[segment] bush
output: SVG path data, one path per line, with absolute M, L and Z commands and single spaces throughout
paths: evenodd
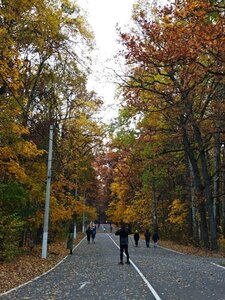
M 0 261 L 8 261 L 10 260 L 18 254 L 19 250 L 18 246 L 19 244 L 19 239 L 24 225 L 24 221 L 19 217 L 15 214 L 9 215 L 4 215 L 0 211 Z

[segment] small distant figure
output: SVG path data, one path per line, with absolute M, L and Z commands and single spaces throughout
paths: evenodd
M 29 239 L 29 247 L 31 252 L 33 252 L 34 244 L 33 236 L 31 235 Z
M 119 235 L 120 237 L 120 260 L 119 264 L 122 264 L 123 266 L 123 254 L 124 250 L 127 257 L 127 264 L 130 264 L 129 258 L 128 247 L 128 235 L 133 233 L 131 231 L 131 230 L 127 228 L 123 225 L 122 224 L 121 229 L 120 229 L 115 232 L 115 235 Z
M 105 226 L 104 225 L 103 228 L 104 234 L 106 230 Z
M 154 232 L 153 237 L 152 235 L 152 239 L 154 243 L 154 247 L 155 249 L 158 245 L 159 236 L 157 232 Z
M 146 243 L 146 247 L 149 248 L 150 246 L 150 241 L 151 235 L 149 229 L 146 229 L 145 233 L 144 234 Z
M 138 247 L 138 242 L 140 238 L 140 236 L 138 232 L 138 230 L 135 230 L 134 236 L 135 246 Z
M 92 243 L 95 243 L 96 229 L 95 225 L 91 230 Z
M 112 224 L 110 224 L 110 233 L 112 233 L 112 228 L 113 230 Z
M 89 225 L 86 231 L 87 238 L 88 244 L 90 244 L 91 230 L 90 226 Z
M 74 253 L 72 252 L 73 248 L 74 234 L 75 233 L 71 232 L 68 234 L 67 243 L 67 249 L 71 250 L 70 251 L 69 254 L 70 254 Z

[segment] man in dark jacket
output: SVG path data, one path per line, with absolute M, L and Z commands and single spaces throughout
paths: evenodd
M 135 229 L 134 238 L 135 242 L 135 246 L 138 247 L 138 243 L 140 236 L 137 229 L 136 231 Z
M 91 230 L 92 243 L 95 243 L 96 229 L 95 225 Z
M 123 254 L 124 250 L 127 257 L 127 264 L 130 264 L 129 258 L 128 247 L 128 235 L 133 233 L 131 231 L 131 230 L 127 228 L 126 229 L 124 225 L 122 225 L 121 229 L 117 230 L 115 233 L 115 235 L 119 235 L 120 237 L 120 263 L 118 264 L 123 264 Z
M 87 238 L 88 244 L 90 244 L 91 230 L 90 226 L 89 225 L 86 231 Z
M 155 231 L 152 237 L 152 239 L 154 243 L 154 248 L 156 248 L 158 243 L 159 237 L 158 233 Z
M 148 249 L 150 245 L 150 241 L 151 235 L 148 228 L 147 230 L 146 228 L 146 230 L 144 234 L 146 242 L 146 246 Z

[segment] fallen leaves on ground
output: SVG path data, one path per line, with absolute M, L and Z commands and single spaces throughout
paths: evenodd
M 35 247 L 33 253 L 26 251 L 18 257 L 12 262 L 8 262 L 0 263 L 0 293 L 3 293 L 24 283 L 31 280 L 36 277 L 46 272 L 52 268 L 67 255 L 68 255 L 69 251 L 66 247 L 66 241 L 52 243 L 48 245 L 48 253 L 46 259 L 42 259 L 41 256 L 42 246 L 40 245 Z M 84 237 L 84 234 L 78 232 L 74 245 L 78 244 L 80 240 Z
M 191 245 L 184 245 L 176 244 L 175 242 L 171 241 L 160 241 L 160 245 L 164 247 L 169 248 L 173 250 L 188 254 L 193 255 L 201 256 L 214 257 L 219 257 L 217 258 L 225 257 L 225 253 L 220 253 L 212 251 L 207 250 L 199 247 L 195 247 Z

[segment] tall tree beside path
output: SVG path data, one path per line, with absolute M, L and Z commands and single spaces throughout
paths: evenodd
M 92 165 L 97 147 L 101 147 L 101 125 L 94 121 L 96 112 L 101 106 L 102 102 L 94 92 L 88 92 L 86 86 L 90 63 L 89 55 L 93 45 L 93 37 L 86 20 L 77 4 L 67 0 L 37 1 L 29 0 L 16 1 L 0 1 L 1 14 L 0 47 L 0 132 L 1 136 L 0 153 L 1 179 L 0 192 L 2 232 L 6 231 L 11 234 L 3 234 L 1 240 L 3 259 L 13 255 L 20 242 L 22 246 L 30 231 L 34 233 L 35 242 L 38 242 L 41 236 L 45 195 L 46 169 L 48 145 L 49 125 L 54 125 L 54 136 L 52 174 L 52 194 L 50 204 L 50 238 L 54 238 L 61 231 L 67 231 L 66 227 L 70 221 L 81 216 L 85 208 L 92 218 L 96 218 L 95 209 L 90 200 L 84 205 L 82 198 L 86 192 L 85 185 L 89 187 L 89 194 L 93 193 L 93 182 L 96 182 L 96 174 Z M 64 155 L 72 152 L 77 153 L 65 159 Z M 75 138 L 75 143 L 67 144 L 67 137 L 70 142 Z M 76 189 L 81 193 L 76 200 Z M 79 130 L 75 136 L 74 127 Z M 17 230 L 13 231 L 13 226 L 17 226 Z M 77 159 L 74 170 L 74 159 Z M 10 251 L 12 243 L 14 251 Z M 95 145 L 92 138 L 96 139 Z
M 164 152 L 170 151 L 175 152 L 183 150 L 187 160 L 186 167 L 190 166 L 193 177 L 193 182 L 195 187 L 197 214 L 194 218 L 200 217 L 201 239 L 205 247 L 217 250 L 217 225 L 222 224 L 222 217 L 216 222 L 213 193 L 212 178 L 218 174 L 221 179 L 221 172 L 215 171 L 212 164 L 213 158 L 212 151 L 215 133 L 220 133 L 221 145 L 224 137 L 224 47 L 223 34 L 224 20 L 223 16 L 224 8 L 220 2 L 202 1 L 177 1 L 162 9 L 154 8 L 154 12 L 146 11 L 142 5 L 137 6 L 133 17 L 136 27 L 131 33 L 121 33 L 121 42 L 126 48 L 123 53 L 126 59 L 128 70 L 121 84 L 124 91 L 127 106 L 133 116 L 142 115 L 142 132 L 146 131 L 146 135 L 153 135 L 157 132 L 161 132 L 169 141 L 174 140 L 176 144 L 169 148 L 168 144 Z M 222 202 L 222 194 L 216 205 L 221 208 Z M 156 124 L 152 125 L 152 119 L 156 120 Z

